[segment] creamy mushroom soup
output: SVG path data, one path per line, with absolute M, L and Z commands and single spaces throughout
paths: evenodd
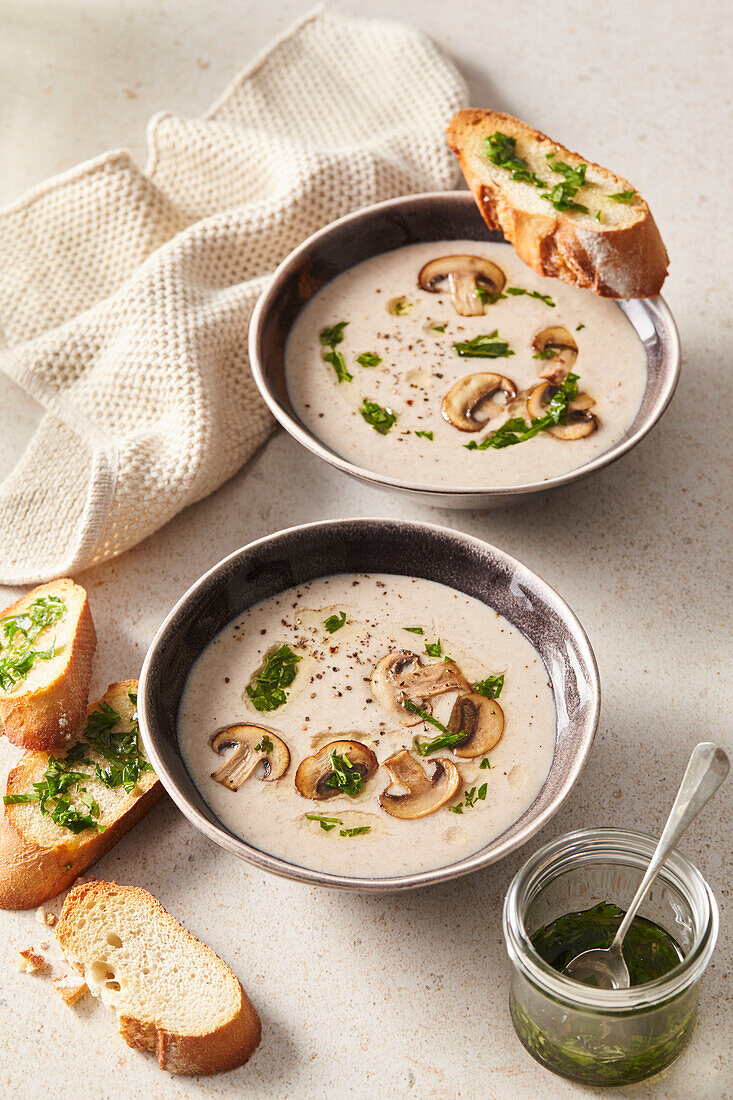
M 195 784 L 222 823 L 255 847 L 304 867 L 361 877 L 390 876 L 439 867 L 471 854 L 506 830 L 535 801 L 550 768 L 555 742 L 555 707 L 544 665 L 530 643 L 500 615 L 477 600 L 436 582 L 395 575 L 342 574 L 314 580 L 254 606 L 223 629 L 191 668 L 178 715 L 179 747 Z
M 286 345 L 286 380 L 293 407 L 306 426 L 333 451 L 361 467 L 424 487 L 499 488 L 540 482 L 579 468 L 620 439 L 635 419 L 646 384 L 646 354 L 635 331 L 615 303 L 532 272 L 507 245 L 465 240 L 409 245 L 372 258 L 337 276 L 317 293 L 298 316 Z

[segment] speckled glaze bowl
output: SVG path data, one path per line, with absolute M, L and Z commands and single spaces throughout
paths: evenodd
M 331 278 L 374 256 L 408 244 L 437 240 L 464 239 L 503 242 L 502 233 L 488 230 L 469 192 L 457 191 L 403 196 L 359 210 L 323 228 L 295 249 L 278 268 L 254 312 L 249 333 L 249 353 L 254 380 L 275 418 L 299 443 L 337 469 L 378 488 L 400 492 L 434 506 L 457 508 L 501 507 L 521 501 L 528 496 L 577 481 L 610 464 L 634 447 L 657 423 L 672 398 L 678 380 L 680 365 L 680 343 L 673 316 L 662 297 L 616 302 L 633 326 L 646 350 L 647 382 L 641 406 L 631 427 L 613 446 L 581 467 L 549 479 L 516 487 L 468 489 L 457 485 L 449 489 L 420 487 L 355 465 L 328 447 L 299 419 L 291 403 L 285 380 L 285 343 L 299 311 Z
M 307 524 L 267 536 L 231 554 L 201 577 L 178 602 L 155 635 L 142 668 L 138 697 L 140 728 L 147 753 L 165 789 L 190 822 L 218 845 L 260 868 L 307 883 L 363 891 L 398 891 L 452 879 L 494 863 L 528 841 L 556 812 L 576 783 L 591 747 L 599 716 L 600 686 L 594 654 L 581 624 L 558 594 L 524 565 L 483 541 L 439 526 L 377 519 L 358 519 Z M 442 582 L 491 606 L 527 637 L 542 658 L 554 696 L 556 711 L 556 744 L 551 768 L 543 787 L 533 804 L 509 829 L 474 854 L 429 871 L 393 877 L 358 878 L 311 870 L 265 853 L 233 834 L 217 819 L 196 788 L 181 758 L 177 738 L 177 713 L 188 674 L 194 661 L 222 627 L 247 608 L 292 586 L 317 578 L 344 572 L 388 572 Z

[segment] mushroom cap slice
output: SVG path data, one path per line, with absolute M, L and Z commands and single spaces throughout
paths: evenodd
M 483 313 L 483 303 L 475 291 L 480 287 L 486 289 L 493 293 L 499 293 L 507 281 L 502 270 L 492 261 L 473 255 L 459 254 L 440 257 L 426 263 L 420 271 L 418 277 L 419 284 L 422 289 L 432 293 L 437 293 L 442 289 L 441 284 L 447 279 L 452 301 L 457 313 L 464 316 L 479 315 Z
M 454 745 L 452 750 L 456 756 L 462 759 L 471 759 L 485 754 L 495 747 L 501 738 L 504 730 L 504 715 L 502 709 L 496 700 L 488 698 L 476 692 L 470 692 L 458 697 L 455 702 L 448 723 L 448 734 L 454 734 L 465 730 L 467 737 Z
M 441 410 L 444 419 L 461 431 L 470 432 L 477 432 L 482 430 L 493 416 L 506 411 L 506 406 L 492 401 L 492 397 L 500 390 L 504 395 L 507 403 L 517 396 L 516 384 L 504 376 L 491 372 L 478 372 L 466 376 L 457 381 L 443 399 Z
M 455 765 L 449 759 L 439 758 L 430 762 L 436 766 L 430 779 L 421 764 L 416 761 L 405 748 L 386 759 L 383 764 L 390 776 L 391 784 L 379 796 L 380 806 L 391 816 L 404 820 L 411 820 L 423 817 L 434 812 L 456 795 L 461 783 L 461 777 Z M 390 793 L 390 786 L 395 783 L 404 788 L 405 793 L 400 795 Z
M 594 403 L 587 394 L 581 393 L 568 406 L 566 422 L 545 429 L 548 433 L 559 439 L 572 440 L 588 436 L 598 428 L 598 421 L 595 415 L 588 410 Z M 527 411 L 531 419 L 542 417 L 545 413 L 545 407 L 557 391 L 557 387 L 549 381 L 544 381 L 534 386 L 527 397 Z
M 378 761 L 373 751 L 361 742 L 349 740 L 337 740 L 325 745 L 315 754 L 304 759 L 298 767 L 295 777 L 295 788 L 303 797 L 318 801 L 327 800 L 343 792 L 337 787 L 327 785 L 327 781 L 335 774 L 330 755 L 335 752 L 338 756 L 345 756 L 365 781 L 376 773 L 378 766 Z
M 371 675 L 371 686 L 374 699 L 406 726 L 415 725 L 424 720 L 419 715 L 411 713 L 402 705 L 407 699 L 425 710 L 424 703 L 433 696 L 456 690 L 467 691 L 469 686 L 459 667 L 452 660 L 423 665 L 418 655 L 408 650 L 393 650 L 386 654 L 375 667 Z
M 412 675 L 421 667 L 419 657 L 410 650 L 394 650 L 386 654 L 377 664 L 372 672 L 370 681 L 372 693 L 377 702 L 396 717 L 406 726 L 412 726 L 422 721 L 419 715 L 410 714 L 402 705 L 401 700 L 407 697 L 406 686 L 410 681 Z
M 263 774 L 258 778 L 269 783 L 280 778 L 287 771 L 291 755 L 283 740 L 265 727 L 249 724 L 234 724 L 217 731 L 210 739 L 210 747 L 220 755 L 228 749 L 234 749 L 219 769 L 211 774 L 212 778 L 232 791 L 236 791 L 252 774 L 259 763 L 263 762 Z M 266 752 L 261 746 L 269 741 L 273 748 Z
M 547 366 L 541 371 L 540 376 L 555 381 L 562 380 L 576 361 L 578 354 L 578 349 L 576 341 L 567 328 L 561 325 L 547 327 L 537 334 L 533 341 L 533 346 L 536 352 L 540 354 L 551 351 L 554 353 L 548 362 Z
M 593 433 L 598 427 L 597 417 L 586 409 L 576 408 L 572 402 L 568 410 L 565 424 L 559 424 L 547 429 L 548 433 L 561 440 L 573 440 L 586 437 Z

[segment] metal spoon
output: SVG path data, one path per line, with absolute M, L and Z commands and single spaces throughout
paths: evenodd
M 621 989 L 630 987 L 630 975 L 622 953 L 623 940 L 637 912 L 665 861 L 691 823 L 713 795 L 728 774 L 730 763 L 725 751 L 713 743 L 707 742 L 697 744 L 691 755 L 681 785 L 664 829 L 647 870 L 609 948 L 587 950 L 574 957 L 564 969 L 564 974 L 580 982 L 592 976 L 600 988 Z

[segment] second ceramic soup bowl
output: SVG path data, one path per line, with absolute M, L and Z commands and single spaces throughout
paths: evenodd
M 614 302 L 633 327 L 643 347 L 646 363 L 646 383 L 638 412 L 627 431 L 600 454 L 568 472 L 509 487 L 492 486 L 488 471 L 486 485 L 479 488 L 456 485 L 432 487 L 416 482 L 414 465 L 406 461 L 404 477 L 400 479 L 358 466 L 327 446 L 296 413 L 286 382 L 286 343 L 299 313 L 330 280 L 362 262 L 406 245 L 435 241 L 466 240 L 504 242 L 501 233 L 488 230 L 469 192 L 454 191 L 401 197 L 359 210 L 316 232 L 289 255 L 279 268 L 256 306 L 250 329 L 249 349 L 253 375 L 262 396 L 279 422 L 299 443 L 337 469 L 378 488 L 399 492 L 435 506 L 461 508 L 504 506 L 591 475 L 627 453 L 655 426 L 671 399 L 678 379 L 680 359 L 679 339 L 673 317 L 662 298 Z M 486 313 L 486 327 L 495 328 L 498 314 Z M 542 287 L 550 293 L 559 281 L 546 278 Z M 494 370 L 490 364 L 473 370 Z

